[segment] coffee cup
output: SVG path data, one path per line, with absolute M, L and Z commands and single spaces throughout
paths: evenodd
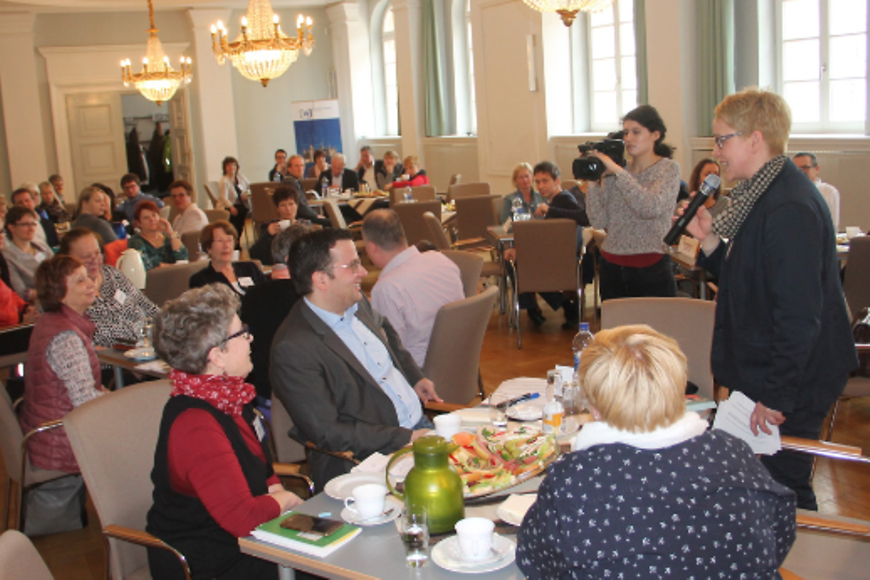
M 279 223 L 279 227 L 282 231 L 286 229 L 290 226 L 292 222 L 288 219 L 289 220 L 280 220 Z
M 345 506 L 348 510 L 359 516 L 360 519 L 368 519 L 376 517 L 383 514 L 385 506 L 385 499 L 388 492 L 387 488 L 383 485 L 375 483 L 371 483 L 358 486 L 352 489 L 351 496 L 344 500 Z
M 240 257 L 240 250 L 234 250 L 232 254 L 232 261 L 238 261 Z
M 459 415 L 451 413 L 436 416 L 433 421 L 434 421 L 435 429 L 437 434 L 446 440 L 450 441 L 454 435 L 460 431 L 461 425 L 461 419 Z
M 848 240 L 850 240 L 862 234 L 860 227 L 850 226 L 846 228 L 846 236 Z
M 480 561 L 488 559 L 492 554 L 492 546 L 494 530 L 494 522 L 486 518 L 476 517 L 462 519 L 455 524 L 461 555 L 466 561 Z

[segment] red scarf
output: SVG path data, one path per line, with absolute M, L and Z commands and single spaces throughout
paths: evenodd
M 220 375 L 205 375 L 189 374 L 174 368 L 169 374 L 173 384 L 173 388 L 170 396 L 177 396 L 184 395 L 203 400 L 207 402 L 228 415 L 236 417 L 241 415 L 242 407 L 256 397 L 256 391 L 254 386 L 244 381 L 244 377 L 236 377 Z

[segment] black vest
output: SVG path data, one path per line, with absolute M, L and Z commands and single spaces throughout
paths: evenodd
M 171 487 L 168 463 L 168 445 L 170 430 L 177 417 L 187 409 L 201 409 L 210 413 L 222 427 L 232 447 L 252 494 L 256 496 L 268 493 L 267 479 L 273 475 L 271 455 L 265 440 L 260 441 L 266 461 L 265 465 L 248 447 L 232 417 L 220 411 L 207 402 L 187 396 L 170 397 L 163 413 L 152 474 L 154 504 L 148 512 L 146 531 L 162 540 L 183 554 L 187 559 L 193 579 L 222 577 L 237 565 L 239 560 L 246 557 L 241 554 L 237 538 L 222 528 L 212 517 L 198 498 L 176 492 Z M 180 568 L 174 556 L 166 550 L 149 549 L 149 564 L 153 578 L 173 578 L 180 574 Z M 252 426 L 255 418 L 251 404 L 244 406 L 242 416 Z

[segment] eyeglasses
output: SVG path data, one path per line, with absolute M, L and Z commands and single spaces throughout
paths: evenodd
M 246 340 L 251 340 L 251 335 L 250 330 L 248 325 L 243 324 L 241 330 L 228 336 L 221 341 L 220 345 L 222 345 L 233 339 L 238 337 L 242 337 Z
M 362 265 L 360 259 L 356 259 L 348 264 L 339 264 L 333 265 L 333 268 L 348 268 L 352 274 L 357 274 Z
M 34 228 L 40 225 L 34 222 L 19 222 L 15 224 L 10 224 L 12 225 L 20 227 L 27 227 Z
M 718 149 L 722 149 L 726 141 L 734 137 L 742 135 L 742 132 L 735 132 L 733 133 L 714 137 L 714 142 Z

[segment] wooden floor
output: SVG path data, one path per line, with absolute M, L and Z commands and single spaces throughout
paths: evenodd
M 493 390 L 504 380 L 518 376 L 541 377 L 556 364 L 571 364 L 572 358 L 570 344 L 574 331 L 561 330 L 563 316 L 543 306 L 547 321 L 539 330 L 530 324 L 525 314 L 521 315 L 524 343 L 522 351 L 516 348 L 516 333 L 508 328 L 506 317 L 493 313 L 485 340 L 481 360 L 481 371 L 487 392 Z M 104 568 L 105 552 L 99 532 L 99 522 L 91 506 L 89 526 L 84 530 L 33 539 L 57 580 L 96 580 L 105 578 Z M 836 514 L 870 520 L 870 467 L 822 459 L 819 463 L 815 479 L 815 486 L 822 512 Z M 834 441 L 870 448 L 870 400 L 856 399 L 843 405 Z

